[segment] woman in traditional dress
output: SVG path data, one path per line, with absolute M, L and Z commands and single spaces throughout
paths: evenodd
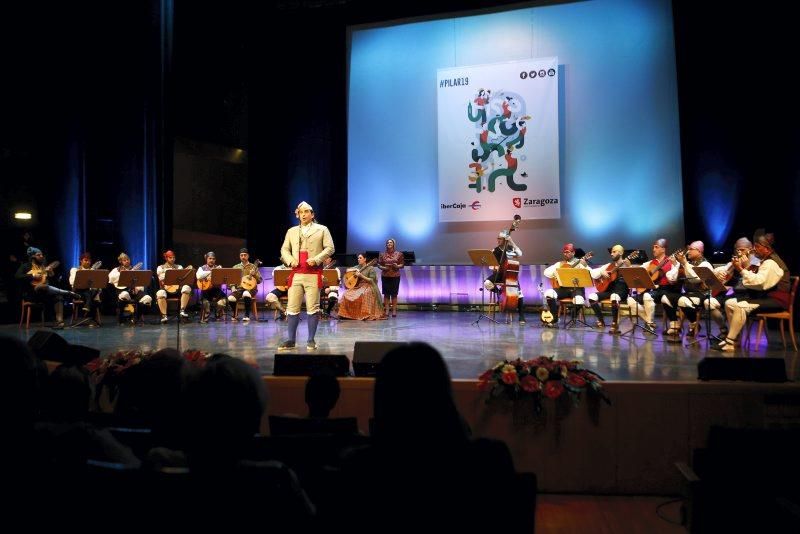
M 346 282 L 354 277 L 356 284 L 345 291 L 339 302 L 339 319 L 370 320 L 386 319 L 377 284 L 377 270 L 372 266 L 374 262 L 367 263 L 366 254 L 358 254 L 358 266 L 348 270 L 345 274 L 346 285 L 350 285 Z

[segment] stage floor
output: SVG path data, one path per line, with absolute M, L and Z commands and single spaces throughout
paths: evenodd
M 502 359 L 529 358 L 541 355 L 580 360 L 586 367 L 596 371 L 608 381 L 694 381 L 697 377 L 697 362 L 705 356 L 721 356 L 719 352 L 708 349 L 705 338 L 693 345 L 666 343 L 661 336 L 654 337 L 636 329 L 634 338 L 611 335 L 602 330 L 583 328 L 555 329 L 543 328 L 537 320 L 530 320 L 527 325 L 493 323 L 483 318 L 476 326 L 477 312 L 431 311 L 401 311 L 397 318 L 369 322 L 337 320 L 321 321 L 317 336 L 318 348 L 314 354 L 344 354 L 352 358 L 354 341 L 425 341 L 437 348 L 445 357 L 453 379 L 473 379 L 489 367 Z M 256 363 L 263 374 L 271 374 L 277 345 L 286 335 L 286 322 L 274 322 L 270 313 L 268 322 L 198 324 L 197 320 L 180 326 L 181 348 L 226 353 Z M 177 324 L 173 321 L 163 326 L 152 315 L 145 320 L 155 323 L 134 327 L 116 325 L 115 317 L 105 317 L 103 328 L 79 327 L 56 331 L 70 342 L 99 348 L 102 355 L 120 349 L 155 349 L 177 346 Z M 737 351 L 736 356 L 786 358 L 789 379 L 795 380 L 798 357 L 792 348 L 783 350 L 779 332 L 769 331 L 770 347 L 762 339 L 760 347 Z M 14 325 L 0 326 L 0 333 L 27 340 L 38 328 L 21 329 Z M 308 353 L 305 347 L 307 332 L 304 314 L 298 334 L 298 353 Z M 624 332 L 631 327 L 626 318 L 620 329 Z

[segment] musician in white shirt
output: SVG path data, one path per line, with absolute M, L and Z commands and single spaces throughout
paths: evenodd
M 192 288 L 187 284 L 180 284 L 173 286 L 165 286 L 164 282 L 166 275 L 166 271 L 174 269 L 182 270 L 184 268 L 180 265 L 175 263 L 176 259 L 175 253 L 171 250 L 167 250 L 163 255 L 165 263 L 157 267 L 157 275 L 160 287 L 156 294 L 158 307 L 161 313 L 161 324 L 168 322 L 167 311 L 167 298 L 175 298 L 180 297 L 180 309 L 179 314 L 180 318 L 187 318 L 190 316 L 185 311 L 191 298 Z
M 130 257 L 123 252 L 118 257 L 119 266 L 114 268 L 109 274 L 109 283 L 113 285 L 117 293 L 117 297 L 119 312 L 119 320 L 120 324 L 124 323 L 124 314 L 126 310 L 130 311 L 129 306 L 133 306 L 134 302 L 138 304 L 135 308 L 136 314 L 133 324 L 139 321 L 143 312 L 143 306 L 149 308 L 152 303 L 152 298 L 147 292 L 144 286 L 138 286 L 132 289 L 119 285 L 120 272 L 127 270 L 137 270 L 141 265 L 140 263 L 132 269 Z
M 233 295 L 226 297 L 221 288 L 217 286 L 212 286 L 207 289 L 201 289 L 201 303 L 203 310 L 202 324 L 207 323 L 209 319 L 212 301 L 216 302 L 217 311 L 222 312 L 226 311 L 228 302 L 232 305 L 235 305 L 236 300 Z M 213 251 L 209 251 L 204 256 L 206 263 L 199 268 L 195 274 L 199 284 L 202 281 L 210 281 L 213 269 L 221 268 L 221 265 L 216 265 L 216 256 Z
M 101 288 L 88 288 L 76 291 L 74 288 L 77 270 L 91 270 L 92 266 L 92 258 L 90 252 L 84 252 L 79 259 L 80 262 L 78 267 L 74 267 L 70 269 L 69 278 L 70 287 L 77 293 L 81 295 L 81 298 L 84 302 L 82 309 L 86 317 L 90 317 L 94 318 L 101 303 Z M 94 319 L 90 326 L 100 326 Z

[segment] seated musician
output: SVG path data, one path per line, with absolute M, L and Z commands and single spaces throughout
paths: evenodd
M 747 291 L 743 284 L 741 273 L 735 269 L 734 261 L 743 261 L 752 268 L 759 265 L 760 261 L 754 253 L 752 241 L 745 237 L 741 237 L 734 244 L 733 256 L 731 261 L 724 265 L 714 269 L 715 275 L 729 290 L 725 293 L 710 298 L 710 316 L 720 328 L 720 336 L 724 338 L 728 332 L 727 318 L 723 312 L 725 304 L 730 298 L 746 298 Z M 709 309 L 709 302 L 705 301 L 705 308 Z
M 581 259 L 575 258 L 575 249 L 573 243 L 567 243 L 562 248 L 562 260 L 546 268 L 543 273 L 543 276 L 550 279 L 553 287 L 545 291 L 544 295 L 546 302 L 553 317 L 558 317 L 558 299 L 572 298 L 573 305 L 581 306 L 585 306 L 584 288 L 580 288 L 576 289 L 559 287 L 557 282 L 556 273 L 557 269 L 566 267 L 573 268 L 581 268 L 590 269 L 585 259 Z M 547 326 L 552 327 L 557 327 L 557 323 L 548 323 Z
M 371 265 L 367 265 L 366 254 L 361 252 L 358 256 L 358 266 L 347 271 L 344 277 L 354 277 L 358 280 L 354 287 L 347 289 L 340 300 L 339 307 L 339 319 L 370 320 L 386 319 L 380 293 L 377 284 L 377 269 Z
M 180 265 L 175 263 L 176 259 L 174 251 L 168 250 L 163 254 L 165 263 L 157 267 L 157 276 L 159 281 L 160 289 L 156 292 L 158 306 L 161 313 L 161 324 L 168 322 L 167 311 L 167 298 L 176 298 L 180 297 L 180 307 L 179 316 L 182 318 L 188 318 L 189 316 L 186 310 L 191 297 L 192 289 L 188 284 L 184 284 L 171 286 L 165 286 L 164 282 L 167 270 L 177 269 L 180 270 L 184 268 Z
M 620 302 L 628 297 L 628 285 L 615 269 L 630 266 L 630 259 L 624 257 L 624 246 L 617 244 L 610 248 L 611 262 L 591 270 L 591 277 L 596 280 L 605 280 L 614 275 L 614 279 L 606 290 L 589 294 L 589 304 L 597 317 L 596 328 L 605 328 L 600 304 L 601 300 L 610 299 L 612 308 L 612 322 L 609 334 L 619 334 L 619 310 Z M 610 274 L 613 269 L 614 273 Z
M 790 273 L 785 263 L 776 253 L 774 247 L 774 233 L 757 233 L 754 237 L 754 251 L 760 262 L 756 273 L 750 270 L 749 259 L 743 258 L 734 262 L 734 267 L 742 278 L 742 284 L 746 291 L 746 295 L 729 299 L 724 303 L 729 326 L 729 330 L 725 340 L 712 348 L 726 352 L 733 352 L 735 348 L 735 341 L 745 324 L 747 316 L 755 310 L 762 312 L 782 311 L 789 309 L 790 287 Z
M 505 274 L 502 268 L 506 259 L 511 260 L 515 260 L 522 256 L 522 251 L 516 244 L 507 231 L 502 231 L 498 234 L 497 241 L 497 245 L 493 250 L 493 254 L 501 267 L 490 267 L 494 271 L 484 282 L 484 288 L 489 291 L 494 291 L 499 293 L 505 277 Z M 519 324 L 522 325 L 526 324 L 524 312 L 524 297 L 520 288 L 518 291 L 518 298 L 517 311 L 519 315 Z
M 700 327 L 696 306 L 700 305 L 706 295 L 703 291 L 703 284 L 694 271 L 694 267 L 705 267 L 709 269 L 714 268 L 704 257 L 704 243 L 700 241 L 694 241 L 688 246 L 686 254 L 676 254 L 676 259 L 685 272 L 686 277 L 684 281 L 684 293 L 677 301 L 679 307 L 690 323 L 687 333 L 687 337 L 694 337 L 698 334 Z
M 678 271 L 678 263 L 674 261 L 672 257 L 667 255 L 668 241 L 664 238 L 659 238 L 652 245 L 653 260 L 643 265 L 648 271 L 655 286 L 653 290 L 640 292 L 634 297 L 628 297 L 627 303 L 639 316 L 646 324 L 646 328 L 654 333 L 656 328 L 654 319 L 656 304 L 661 302 L 664 307 L 664 313 L 669 316 L 670 311 L 675 314 L 673 320 L 677 320 L 677 314 L 673 308 L 667 309 L 665 302 L 677 302 L 680 296 L 680 286 L 672 282 L 677 279 Z M 666 275 L 672 271 L 671 278 Z
M 92 318 L 91 327 L 100 326 L 94 319 L 101 302 L 101 288 L 88 288 L 75 291 L 74 287 L 77 271 L 82 270 L 90 270 L 99 266 L 92 267 L 92 258 L 90 252 L 84 252 L 79 259 L 79 266 L 70 269 L 69 279 L 69 283 L 74 292 L 80 295 L 80 299 L 84 302 L 82 309 L 84 316 Z
M 225 312 L 227 309 L 228 300 L 220 287 L 211 285 L 211 271 L 222 266 L 216 264 L 216 257 L 214 251 L 209 251 L 204 256 L 206 263 L 197 270 L 196 275 L 198 285 L 201 289 L 201 304 L 203 312 L 201 323 L 205 325 L 208 321 L 211 313 L 211 302 L 216 302 L 216 308 L 218 312 Z M 235 304 L 235 298 L 231 294 L 230 298 Z
M 322 288 L 322 301 L 325 302 L 325 306 L 324 313 L 326 317 L 330 317 L 332 311 L 339 299 L 339 291 L 341 283 L 341 274 L 338 268 L 334 267 L 335 261 L 332 257 L 328 256 L 323 262 L 323 269 L 334 269 L 337 274 L 337 284 Z M 384 299 L 385 304 L 386 299 Z
M 288 286 L 275 286 L 273 290 L 266 295 L 266 301 L 271 307 L 279 312 L 279 321 L 287 321 L 286 309 L 281 302 L 281 298 L 285 298 L 288 297 Z M 276 271 L 281 270 L 291 271 L 291 268 L 282 264 L 273 268 L 273 279 L 274 281 Z
M 232 306 L 236 309 L 236 302 L 243 299 L 244 309 L 244 315 L 243 322 L 249 322 L 252 305 L 252 299 L 256 297 L 258 290 L 257 285 L 251 289 L 246 289 L 242 287 L 231 286 L 231 292 L 228 297 L 228 301 L 232 302 Z M 247 248 L 241 248 L 239 254 L 240 262 L 232 267 L 242 269 L 243 278 L 246 276 L 252 276 L 256 284 L 262 283 L 262 278 L 257 265 L 249 261 L 249 252 Z M 236 316 L 234 316 L 233 320 L 236 320 Z
M 135 308 L 135 317 L 129 317 L 131 324 L 135 324 L 139 321 L 144 310 L 143 307 L 150 307 L 152 303 L 152 298 L 147 292 L 144 286 L 138 286 L 132 289 L 119 285 L 120 272 L 127 270 L 135 270 L 142 266 L 139 264 L 133 268 L 131 266 L 131 261 L 128 255 L 123 252 L 118 257 L 119 266 L 114 268 L 109 274 L 109 283 L 113 285 L 117 294 L 119 324 L 124 324 L 126 317 L 125 313 L 131 311 Z M 133 306 L 134 302 L 138 303 L 138 306 Z
M 78 294 L 62 290 L 48 284 L 48 276 L 53 276 L 54 265 L 46 265 L 43 253 L 40 249 L 30 246 L 27 250 L 29 261 L 22 263 L 15 274 L 15 278 L 22 286 L 22 299 L 29 302 L 52 304 L 55 312 L 55 330 L 64 328 L 63 311 L 63 297 L 82 298 Z

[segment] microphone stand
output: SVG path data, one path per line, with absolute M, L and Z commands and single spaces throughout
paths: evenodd
M 176 349 L 181 353 L 181 332 L 180 327 L 182 322 L 182 318 L 179 311 L 177 320 L 176 335 Z M 180 290 L 183 282 L 193 271 L 193 269 L 190 269 L 182 276 L 178 278 L 179 294 L 181 296 Z

